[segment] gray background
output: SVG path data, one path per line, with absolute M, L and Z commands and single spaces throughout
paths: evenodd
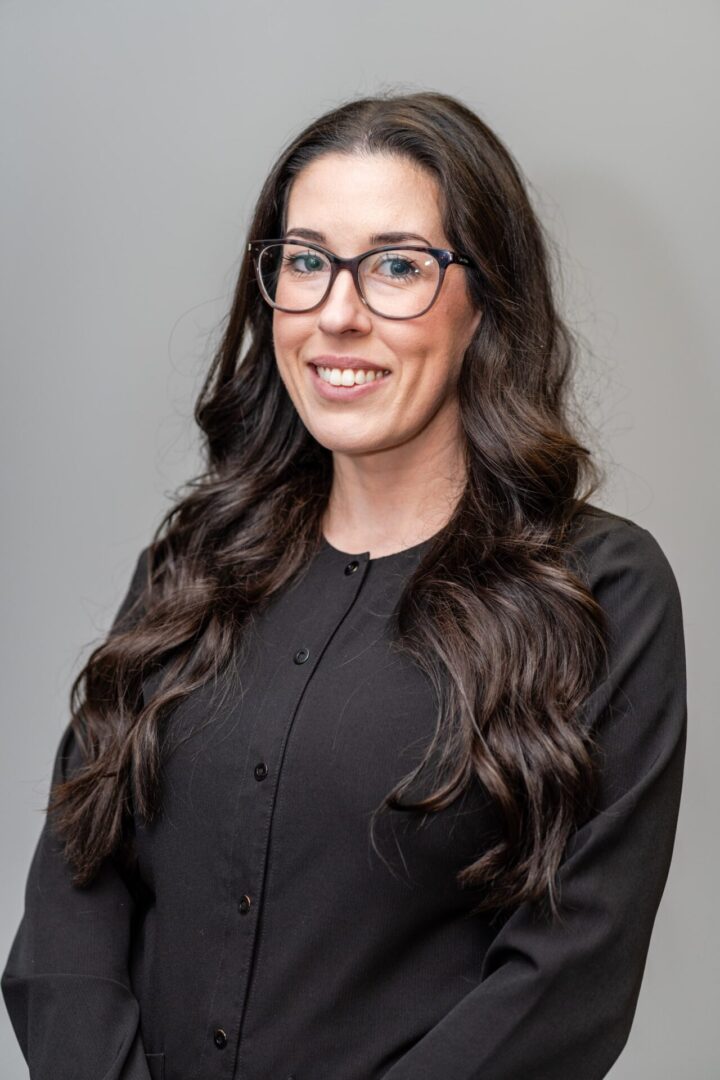
M 611 1080 L 709 1080 L 720 1075 L 720 1053 L 711 1003 L 720 981 L 715 905 L 718 882 L 716 833 L 709 821 L 718 757 L 716 629 L 718 507 L 716 469 L 718 258 L 717 52 L 720 8 L 713 2 L 431 2 L 233 2 L 29 0 L 0 4 L 2 288 L 3 691 L 0 779 L 4 881 L 0 905 L 0 945 L 5 955 L 21 914 L 24 880 L 42 822 L 53 754 L 66 721 L 69 683 L 109 625 L 137 557 L 175 489 L 198 469 L 192 404 L 225 314 L 253 200 L 277 150 L 308 120 L 350 96 L 383 88 L 440 90 L 460 96 L 497 130 L 530 178 L 536 205 L 564 254 L 564 309 L 586 343 L 581 390 L 611 482 L 595 500 L 651 529 L 673 564 L 683 597 L 688 658 L 690 723 L 686 778 L 673 866 L 656 923 L 634 1027 Z M 3 1009 L 0 1042 L 3 1078 L 18 1080 L 28 1074 Z

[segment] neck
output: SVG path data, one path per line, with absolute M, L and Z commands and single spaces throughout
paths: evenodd
M 323 519 L 323 532 L 328 541 L 342 551 L 370 551 L 373 558 L 388 555 L 419 543 L 441 530 L 450 518 L 465 487 L 466 469 L 462 442 L 456 436 L 432 447 L 425 441 L 414 440 L 401 446 L 368 454 L 333 453 L 333 483 L 327 509 Z

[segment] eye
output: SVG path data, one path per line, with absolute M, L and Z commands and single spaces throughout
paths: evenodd
M 390 253 L 379 260 L 375 268 L 376 271 L 382 271 L 383 275 L 398 280 L 402 280 L 415 276 L 419 271 L 416 263 L 408 257 L 402 255 Z
M 319 253 L 311 251 L 307 251 L 290 255 L 286 255 L 283 260 L 286 267 L 292 272 L 302 276 L 326 269 L 327 264 L 325 259 Z

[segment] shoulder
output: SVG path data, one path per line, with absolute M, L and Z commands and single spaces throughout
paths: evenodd
M 633 606 L 646 610 L 673 608 L 679 617 L 680 611 L 680 595 L 675 573 L 663 548 L 652 532 L 628 518 L 587 503 L 579 512 L 573 522 L 569 554 L 572 567 L 601 602 L 615 611 Z
M 152 545 L 149 544 L 142 548 L 137 557 L 134 568 L 122 600 L 113 620 L 111 631 L 126 629 L 137 620 L 141 612 L 141 601 L 145 598 L 149 577 Z
M 595 685 L 583 707 L 585 725 L 594 731 L 603 748 L 606 790 L 617 792 L 641 785 L 663 769 L 669 755 L 678 752 L 679 773 L 675 773 L 679 786 L 687 715 L 685 645 L 681 599 L 675 575 L 661 544 L 651 532 L 628 518 L 588 505 L 577 517 L 572 545 L 573 569 L 591 593 L 605 615 L 604 635 L 606 650 L 600 662 Z

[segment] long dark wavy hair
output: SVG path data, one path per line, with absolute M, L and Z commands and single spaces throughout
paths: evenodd
M 289 188 L 302 168 L 325 153 L 398 155 L 427 169 L 440 186 L 444 229 L 451 247 L 468 255 L 480 270 L 467 272 L 467 289 L 484 314 L 463 358 L 458 391 L 467 466 L 467 482 L 453 513 L 410 577 L 394 614 L 393 641 L 428 674 L 439 703 L 437 727 L 426 759 L 376 807 L 428 814 L 448 806 L 479 780 L 498 813 L 496 842 L 457 875 L 459 885 L 482 886 L 476 912 L 538 900 L 559 915 L 558 869 L 567 840 L 592 805 L 598 776 L 593 735 L 583 724 L 582 709 L 607 650 L 604 612 L 568 559 L 578 514 L 604 477 L 579 437 L 569 394 L 578 341 L 557 312 L 549 240 L 533 210 L 519 167 L 497 136 L 473 111 L 451 96 L 433 92 L 385 93 L 346 102 L 313 122 L 280 153 L 259 195 L 246 239 L 283 236 Z M 203 437 L 203 473 L 182 487 L 148 544 L 139 594 L 129 613 L 92 652 L 70 689 L 71 723 L 82 751 L 83 763 L 71 778 L 54 786 L 48 806 L 78 886 L 90 883 L 106 855 L 130 857 L 132 820 L 150 821 L 160 809 L 164 733 L 177 702 L 221 671 L 239 646 L 251 615 L 298 577 L 319 547 L 333 477 L 332 454 L 307 432 L 279 375 L 272 344 L 272 312 L 259 293 L 246 243 L 232 304 L 194 410 Z M 420 801 L 402 801 L 429 756 L 437 761 L 434 790 Z M 145 702 L 142 685 L 151 671 L 163 671 L 157 691 Z

